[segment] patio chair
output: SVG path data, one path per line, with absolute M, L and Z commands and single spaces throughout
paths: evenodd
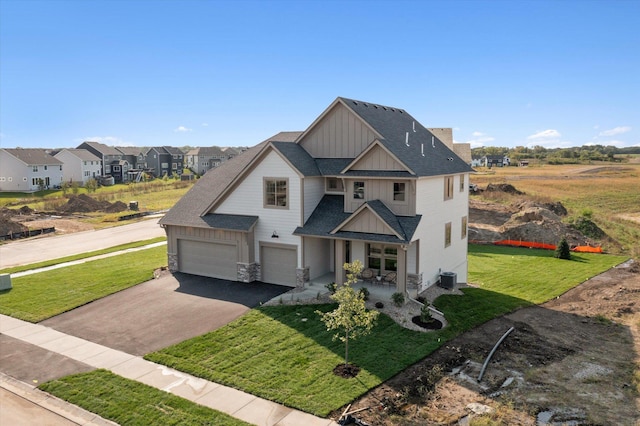
M 370 282 L 373 280 L 374 276 L 375 275 L 373 270 L 369 268 L 365 268 L 361 273 L 361 279 L 365 282 Z
M 391 285 L 395 285 L 397 277 L 397 273 L 395 272 L 388 272 L 383 278 L 384 283 L 387 284 Z

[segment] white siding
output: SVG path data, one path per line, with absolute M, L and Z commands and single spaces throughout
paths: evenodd
M 301 226 L 301 179 L 295 171 L 276 153 L 271 151 L 253 169 L 244 179 L 215 210 L 214 213 L 250 215 L 259 216 L 255 229 L 255 253 L 258 254 L 260 241 L 294 245 L 298 247 L 298 268 L 301 264 L 301 238 L 292 234 L 296 227 Z M 263 177 L 289 178 L 288 209 L 263 207 Z M 274 231 L 278 234 L 279 238 L 271 238 Z
M 333 243 L 330 239 L 325 239 L 306 237 L 308 238 L 304 238 L 304 254 L 306 266 L 309 266 L 310 279 L 312 280 L 331 271 L 331 261 L 333 258 L 330 254 L 330 247 Z
M 423 215 L 413 240 L 420 239 L 419 264 L 423 277 L 423 285 L 432 284 L 439 278 L 440 272 L 456 272 L 458 282 L 467 282 L 467 250 L 468 238 L 461 239 L 461 218 L 468 215 L 468 189 L 462 192 L 458 191 L 460 180 L 460 175 L 454 175 L 454 198 L 444 202 L 444 176 L 419 179 L 417 183 L 416 206 L 417 214 Z M 451 222 L 451 245 L 445 248 L 445 226 L 446 222 Z M 465 174 L 465 182 L 468 182 L 468 174 Z
M 30 168 L 21 161 L 0 148 L 0 191 L 29 191 L 31 185 Z M 23 178 L 27 178 L 28 180 L 24 182 Z
M 324 195 L 324 189 L 325 181 L 323 177 L 316 177 L 312 178 L 306 178 L 303 180 L 304 184 L 304 208 L 303 213 L 304 215 L 303 222 L 306 222 L 313 212 Z
M 75 182 L 84 183 L 83 176 L 82 161 L 76 156 L 67 150 L 63 150 L 54 156 L 56 158 L 64 163 L 63 172 L 63 178 L 62 176 L 64 182 Z

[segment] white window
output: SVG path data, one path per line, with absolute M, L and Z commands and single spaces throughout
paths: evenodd
M 399 182 L 394 182 L 393 185 L 393 200 L 395 201 L 399 201 L 403 202 L 406 201 L 405 183 Z
M 32 169 L 33 172 L 38 172 L 38 166 L 33 166 Z
M 383 271 L 397 271 L 397 247 L 393 246 L 388 246 L 380 244 L 367 244 L 367 267 L 375 270 L 379 273 L 383 273 Z
M 264 178 L 264 207 L 279 208 L 284 208 L 288 209 L 288 179 L 284 178 Z
M 168 169 L 169 166 L 168 163 L 164 162 L 165 163 L 161 163 L 161 168 L 164 169 Z
M 459 190 L 460 192 L 464 192 L 465 188 L 465 176 L 466 175 L 462 174 L 460 176 L 460 183 Z
M 362 181 L 356 181 L 353 186 L 353 190 L 354 190 L 353 194 L 353 198 L 356 199 L 364 199 L 365 197 L 365 183 Z

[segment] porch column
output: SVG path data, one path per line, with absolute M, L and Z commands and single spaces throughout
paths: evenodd
M 400 246 L 397 252 L 397 287 L 397 291 L 405 295 L 407 290 L 407 246 Z
M 345 240 L 335 240 L 334 260 L 335 278 L 335 282 L 338 286 L 344 284 L 345 280 L 345 272 L 343 268 L 345 256 Z

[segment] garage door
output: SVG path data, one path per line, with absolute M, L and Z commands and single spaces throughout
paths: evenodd
M 199 241 L 185 240 L 178 240 L 179 270 L 182 272 L 197 275 L 206 276 L 237 281 L 237 252 L 235 244 L 213 243 Z
M 261 267 L 262 281 L 268 283 L 277 284 L 296 287 L 296 277 L 297 255 L 296 248 L 286 248 L 267 246 L 261 246 Z

